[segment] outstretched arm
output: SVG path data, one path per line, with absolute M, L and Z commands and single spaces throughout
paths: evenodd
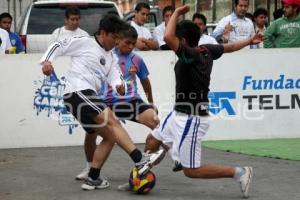
M 263 41 L 263 36 L 260 34 L 258 33 L 247 39 L 242 40 L 234 43 L 227 44 L 223 44 L 224 49 L 224 53 L 228 53 L 232 52 L 237 51 L 251 44 L 257 44 Z
M 164 39 L 166 43 L 172 50 L 176 52 L 178 50 L 179 46 L 179 40 L 176 36 L 176 26 L 178 18 L 189 11 L 189 6 L 185 5 L 186 6 L 182 6 L 176 9 L 172 15 L 167 25 L 165 32 Z

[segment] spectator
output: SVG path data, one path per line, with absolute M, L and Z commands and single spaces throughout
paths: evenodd
M 299 12 L 300 6 L 300 1 L 296 0 L 283 0 L 284 5 L 283 9 L 284 13 L 284 17 L 280 18 L 275 21 L 269 26 L 265 32 L 265 36 L 264 47 L 267 48 L 285 48 L 300 47 L 300 16 Z
M 64 22 L 64 26 L 61 27 L 54 30 L 53 34 L 52 32 L 50 43 L 57 41 L 63 40 L 63 39 L 75 36 L 89 36 L 89 34 L 85 31 L 79 28 L 80 24 L 80 10 L 76 7 L 70 7 L 66 9 L 65 14 Z
M 234 12 L 231 14 L 221 19 L 217 26 L 212 34 L 213 37 L 218 41 L 220 41 L 224 43 L 231 43 L 248 38 L 254 35 L 255 33 L 253 24 L 251 20 L 245 17 L 248 9 L 249 7 L 249 0 L 235 0 L 234 3 Z
M 170 50 L 170 49 L 166 44 L 164 40 L 164 37 L 165 29 L 171 16 L 174 11 L 173 7 L 171 6 L 166 6 L 163 10 L 163 22 L 154 29 L 154 31 L 153 35 L 154 39 L 158 42 L 159 48 L 162 50 Z
M 193 23 L 197 25 L 197 26 L 200 30 L 201 34 L 200 41 L 199 39 L 198 45 L 209 44 L 218 44 L 218 42 L 214 38 L 210 36 L 205 34 L 207 27 L 206 28 L 207 18 L 205 16 L 199 13 L 194 13 L 193 17 L 192 18 Z
M 9 52 L 9 50 L 11 46 L 9 38 L 9 35 L 7 31 L 1 28 L 0 29 L 0 54 L 6 54 L 4 53 L 8 54 Z
M 282 17 L 283 15 L 283 10 L 284 9 L 280 8 L 278 9 L 273 12 L 273 16 L 274 20 L 275 20 Z
M 159 47 L 157 42 L 153 40 L 152 36 L 150 32 L 144 25 L 148 18 L 150 11 L 150 7 L 147 3 L 141 2 L 142 3 L 138 3 L 135 8 L 135 15 L 133 19 L 133 21 L 131 21 L 131 25 L 135 28 L 138 34 L 138 39 L 136 43 L 136 49 L 141 50 L 157 50 L 158 48 Z
M 11 27 L 13 18 L 12 17 L 9 13 L 2 13 L 0 16 L 0 27 L 8 32 L 10 41 L 11 47 L 9 50 L 10 55 L 11 54 L 14 54 L 25 53 L 24 47 L 23 46 L 22 41 L 19 35 L 15 33 L 11 32 Z
M 262 34 L 264 34 L 264 33 L 266 29 L 267 17 L 268 13 L 266 9 L 262 8 L 257 8 L 254 13 L 253 16 L 254 14 L 254 23 L 255 23 L 254 25 L 256 34 L 258 32 Z M 259 43 L 258 46 L 258 48 L 263 48 L 263 43 Z

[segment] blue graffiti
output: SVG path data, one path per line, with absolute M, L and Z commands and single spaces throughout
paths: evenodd
M 78 126 L 78 124 L 75 120 L 73 116 L 67 111 L 63 103 L 63 93 L 65 86 L 65 84 L 61 82 L 58 78 L 55 73 L 52 73 L 52 74 L 44 79 L 42 83 L 41 87 L 36 90 L 34 100 L 34 109 L 36 110 L 36 114 L 39 115 L 42 111 L 46 111 L 48 117 L 54 112 L 60 113 L 59 114 L 59 124 L 63 126 L 67 125 L 68 127 L 69 125 L 69 133 L 71 134 L 73 129 Z M 67 115 L 69 119 L 68 124 L 60 120 L 67 117 L 63 117 Z M 64 83 L 65 79 L 64 77 L 63 77 L 61 79 Z
M 228 115 L 236 115 L 236 114 L 230 103 L 230 99 L 236 99 L 236 92 L 210 92 L 208 96 L 208 97 L 210 100 L 209 111 L 215 115 L 221 112 L 221 110 L 225 109 L 227 111 Z

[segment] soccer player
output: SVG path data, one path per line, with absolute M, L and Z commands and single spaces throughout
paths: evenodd
M 153 129 L 160 123 L 154 106 L 153 105 L 153 101 L 151 85 L 150 81 L 148 77 L 149 73 L 146 65 L 141 57 L 132 52 L 135 46 L 138 36 L 136 30 L 131 26 L 129 24 L 125 31 L 120 32 L 116 47 L 112 51 L 117 58 L 119 67 L 125 81 L 127 85 L 127 89 L 124 96 L 118 95 L 109 84 L 105 81 L 102 86 L 100 95 L 100 99 L 104 99 L 105 104 L 110 107 L 117 117 L 122 120 L 129 120 L 146 125 L 149 129 Z M 97 135 L 93 134 L 86 134 L 84 146 L 87 162 L 87 166 L 81 173 L 76 176 L 76 180 L 84 180 L 88 177 L 88 173 L 90 168 L 95 148 L 96 148 L 96 141 Z M 136 78 L 138 77 L 142 85 L 148 101 L 151 105 L 148 104 L 143 101 L 138 93 L 137 83 Z
M 244 197 L 248 197 L 249 188 L 253 175 L 253 171 L 252 167 L 235 167 L 210 164 L 201 165 L 201 142 L 209 127 L 208 100 L 208 96 L 210 80 L 210 76 L 213 64 L 213 60 L 218 59 L 224 53 L 237 51 L 250 44 L 256 44 L 262 41 L 262 35 L 257 34 L 247 39 L 239 41 L 235 43 L 219 45 L 206 44 L 198 47 L 198 43 L 201 33 L 199 29 L 192 21 L 186 20 L 181 21 L 176 25 L 178 18 L 189 11 L 189 6 L 183 6 L 176 9 L 171 18 L 167 26 L 164 38 L 168 46 L 175 52 L 178 57 L 178 61 L 175 65 L 176 93 L 176 100 L 174 109 L 163 121 L 162 125 L 154 130 L 147 138 L 146 149 L 154 151 L 163 143 L 169 145 L 169 152 L 173 160 L 180 164 L 177 165 L 177 170 L 182 167 L 185 176 L 192 178 L 233 178 L 240 183 L 242 192 Z
M 108 15 L 101 19 L 99 25 L 98 34 L 95 38 L 83 37 L 78 37 L 68 38 L 62 41 L 53 43 L 48 49 L 41 59 L 42 70 L 45 75 L 49 76 L 54 70 L 51 62 L 55 57 L 63 55 L 71 56 L 71 65 L 66 76 L 66 84 L 65 93 L 63 97 L 66 108 L 77 119 L 88 134 L 96 134 L 102 137 L 102 140 L 95 150 L 90 170 L 87 178 L 81 188 L 87 190 L 93 190 L 97 188 L 105 188 L 109 186 L 109 181 L 100 178 L 100 171 L 111 151 L 115 143 L 116 143 L 130 156 L 138 169 L 139 175 L 147 171 L 151 166 L 160 156 L 162 151 L 151 154 L 144 154 L 136 148 L 125 129 L 121 126 L 120 122 L 114 118 L 111 109 L 107 107 L 97 92 L 101 90 L 101 82 L 106 80 L 118 94 L 124 95 L 125 91 L 125 84 L 116 62 L 112 54 L 111 50 L 115 45 L 115 41 L 119 32 L 123 30 L 125 26 L 124 22 L 115 15 Z

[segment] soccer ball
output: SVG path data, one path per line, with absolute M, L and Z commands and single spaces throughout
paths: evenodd
M 130 175 L 129 179 L 129 183 L 131 190 L 139 194 L 146 194 L 150 192 L 153 188 L 155 186 L 156 178 L 153 172 L 149 171 L 146 174 L 142 175 L 138 175 L 138 171 L 137 168 L 134 167 L 131 172 Z

